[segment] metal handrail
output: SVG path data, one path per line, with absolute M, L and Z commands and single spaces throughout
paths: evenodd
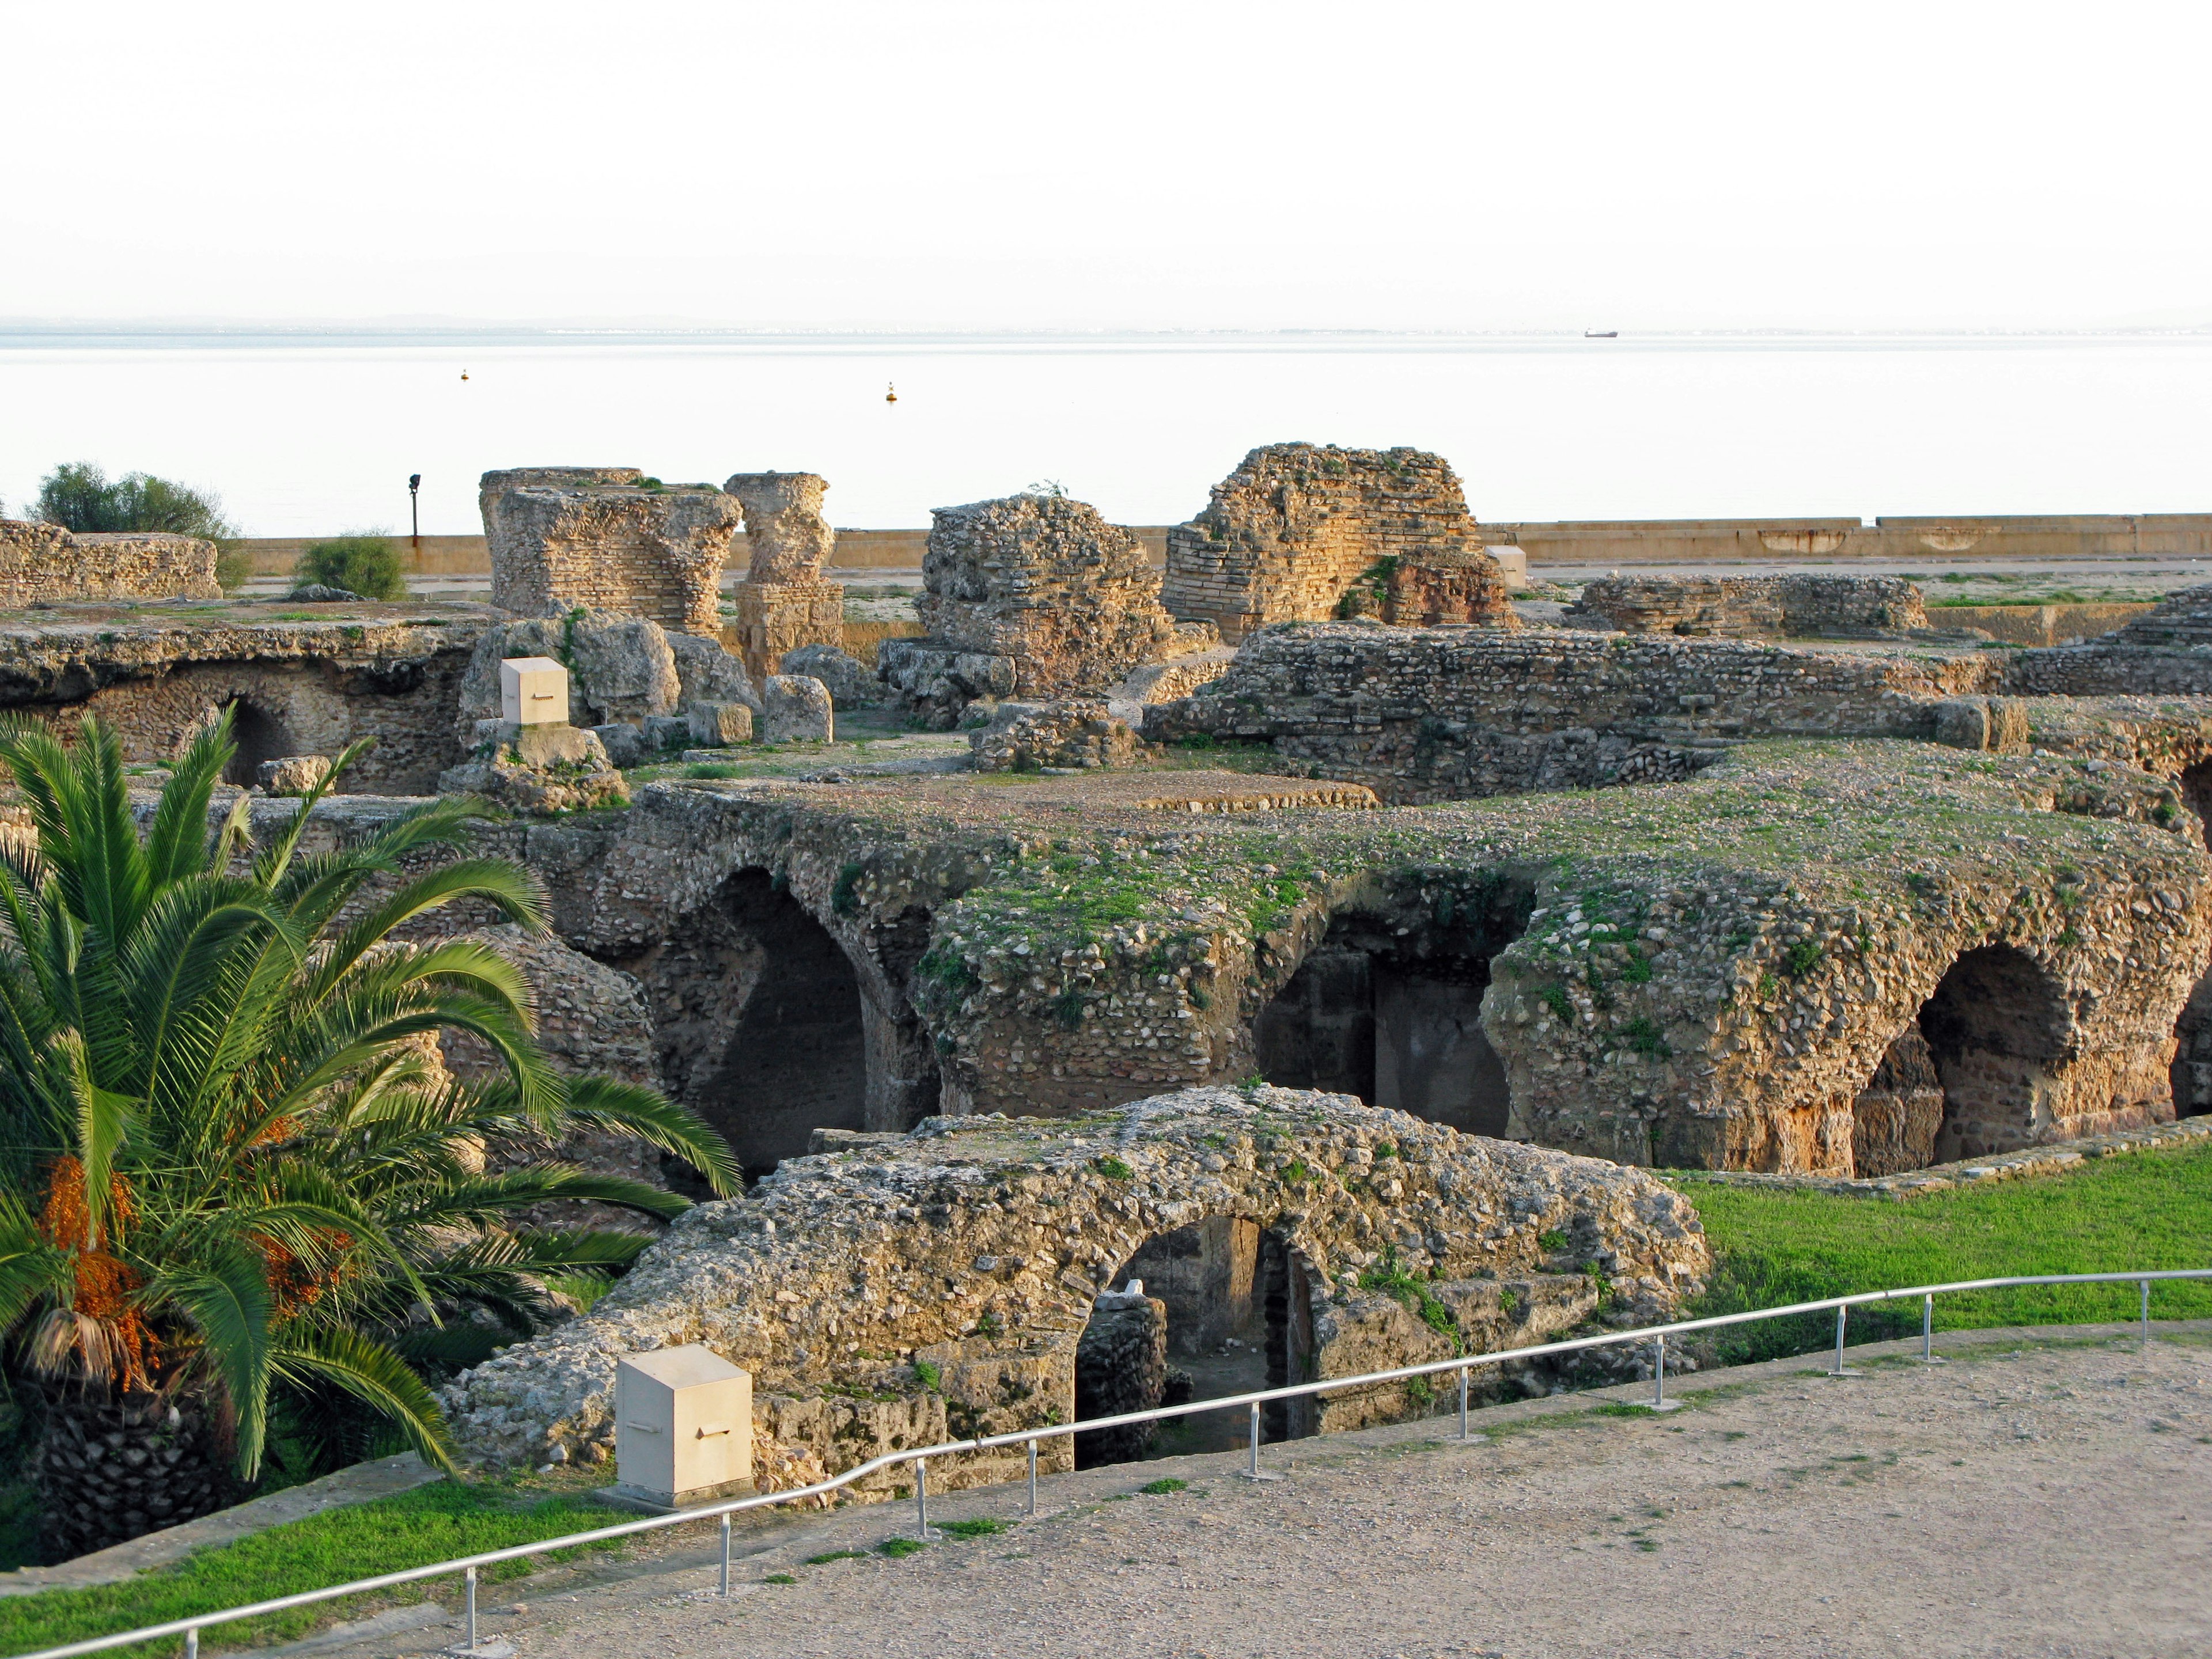
M 720 1594 L 730 1593 L 731 1516 L 742 1510 L 795 1502 L 843 1489 L 879 1470 L 914 1463 L 919 1536 L 932 1537 L 927 1518 L 927 1462 L 929 1458 L 1024 1444 L 1028 1449 L 1028 1514 L 1036 1511 L 1036 1445 L 1045 1439 L 1243 1407 L 1250 1416 L 1249 1479 L 1273 1479 L 1260 1469 L 1261 1407 L 1267 1403 L 1455 1372 L 1459 1375 L 1459 1432 L 1468 1437 L 1469 1382 L 1474 1368 L 1606 1346 L 1651 1341 L 1656 1349 L 1653 1411 L 1674 1409 L 1664 1395 L 1666 1339 L 1671 1335 L 1833 1310 L 1837 1316 L 1834 1376 L 1858 1376 L 1842 1364 L 1849 1308 L 1917 1296 L 1923 1304 L 1922 1363 L 1943 1364 L 1932 1352 L 1933 1301 L 1938 1294 L 2066 1284 L 2134 1283 L 2141 1287 L 2142 1340 L 2149 1342 L 2149 1289 L 2154 1281 L 2212 1279 L 2212 1268 L 2000 1277 L 1857 1293 L 1778 1307 L 1715 1316 L 1193 1401 L 1060 1425 L 1048 1425 L 884 1454 L 811 1486 L 747 1497 L 475 1554 L 40 1650 L 20 1659 L 65 1659 L 179 1633 L 185 1638 L 185 1659 L 198 1659 L 201 1629 L 460 1571 L 465 1577 L 467 1649 L 477 1648 L 476 1587 L 482 1566 L 710 1519 L 720 1522 Z

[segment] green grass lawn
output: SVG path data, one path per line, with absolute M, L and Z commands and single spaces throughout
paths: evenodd
M 1700 1212 L 1718 1264 L 1710 1291 L 1688 1313 L 1701 1316 L 1924 1283 L 2006 1275 L 2212 1267 L 2212 1147 L 2142 1152 L 2101 1160 L 2075 1173 L 1961 1188 L 1896 1201 L 1809 1192 L 1770 1191 L 1708 1183 L 1687 1175 L 1671 1177 Z M 1938 1297 L 1937 1328 L 2134 1319 L 2138 1307 L 2135 1286 L 2033 1288 Z M 1716 1340 L 1713 1356 L 1724 1364 L 1810 1352 L 1832 1341 L 1832 1315 L 1745 1327 Z M 1869 1341 L 1918 1334 L 1922 1312 L 1916 1303 L 1852 1310 L 1853 1338 Z M 2153 1319 L 2212 1317 L 2212 1280 L 2153 1287 Z
M 460 1556 L 637 1518 L 576 1495 L 551 1493 L 511 1481 L 441 1481 L 383 1499 L 305 1518 L 115 1584 L 0 1599 L 0 1654 L 14 1655 Z M 314 1606 L 208 1631 L 203 1645 L 226 1649 L 290 1640 L 340 1619 L 358 1619 L 378 1607 L 433 1599 L 454 1610 L 460 1607 L 459 1581 L 440 1579 L 376 1595 Z M 485 1583 L 526 1576 L 532 1564 L 523 1560 L 483 1569 Z M 182 1649 L 179 1639 L 118 1651 L 168 1655 Z M 551 1559 L 572 1559 L 581 1552 L 560 1552 Z

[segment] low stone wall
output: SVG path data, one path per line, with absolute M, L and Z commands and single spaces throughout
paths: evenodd
M 468 1456 L 501 1464 L 607 1455 L 618 1355 L 698 1341 L 753 1372 L 757 1435 L 832 1472 L 901 1446 L 1032 1428 L 1074 1416 L 1076 1352 L 1095 1301 L 1151 1243 L 1226 1219 L 1255 1227 L 1270 1265 L 1265 1340 L 1269 1381 L 1323 1378 L 1534 1340 L 1595 1312 L 1594 1274 L 1612 1288 L 1607 1320 L 1620 1325 L 1664 1317 L 1701 1286 L 1711 1257 L 1691 1206 L 1642 1172 L 1474 1137 L 1339 1096 L 1265 1088 L 1186 1090 L 1080 1119 L 932 1118 L 909 1136 L 789 1161 L 745 1200 L 703 1205 L 682 1216 L 590 1313 L 465 1372 L 445 1401 L 458 1443 Z M 1423 1415 L 1429 1404 L 1397 1387 L 1277 1416 L 1278 1436 Z M 932 1479 L 955 1488 L 1018 1478 L 1018 1448 L 933 1461 Z M 1449 1311 L 1449 1333 L 1430 1325 L 1396 1284 L 1362 1285 L 1384 1262 Z M 1206 1316 L 1165 1283 L 1151 1286 L 1170 1322 Z M 1043 1468 L 1068 1468 L 1067 1441 L 1041 1447 Z
M 2102 637 L 2155 609 L 2152 604 L 2113 602 L 2060 605 L 1936 605 L 1929 609 L 1929 623 L 1939 629 L 1974 629 L 2000 641 L 2033 647 L 2051 647 Z
M 1500 635 L 1478 629 L 1403 629 L 1345 623 L 1273 628 L 1246 641 L 1229 672 L 1186 699 L 1147 710 L 1145 737 L 1164 742 L 1200 734 L 1270 742 L 1287 763 L 1368 785 L 1395 803 L 1682 778 L 1711 761 L 1727 743 L 1756 736 L 1932 737 L 1936 701 L 1987 689 L 1999 670 L 1986 656 L 1844 655 L 1729 641 L 1690 641 L 1659 636 L 1601 637 L 1567 629 Z
M 1799 636 L 1876 637 L 1925 629 L 1930 625 L 1918 588 L 1900 577 L 1805 574 L 1751 577 L 1610 576 L 1586 583 L 1573 610 L 1627 632 L 1741 638 Z
M 2176 591 L 2154 608 L 2116 630 L 2076 646 L 2013 653 L 2006 667 L 2004 689 L 2027 695 L 2212 695 L 2212 585 Z
M 0 610 L 66 601 L 167 599 L 213 599 L 222 595 L 215 576 L 217 551 L 215 543 L 190 537 L 159 533 L 76 534 L 53 524 L 0 519 Z

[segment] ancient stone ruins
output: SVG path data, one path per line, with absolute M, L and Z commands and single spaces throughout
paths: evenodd
M 484 476 L 495 604 L 212 605 L 202 543 L 75 550 L 41 526 L 5 526 L 0 702 L 64 727 L 98 713 L 151 769 L 204 720 L 231 711 L 254 833 L 272 834 L 325 757 L 361 736 L 377 744 L 309 825 L 314 847 L 455 790 L 490 802 L 483 841 L 544 884 L 556 936 L 504 940 L 538 994 L 559 1062 L 655 1085 L 707 1115 L 758 1182 L 749 1197 L 691 1211 L 597 1308 L 457 1380 L 447 1402 L 472 1453 L 501 1462 L 605 1456 L 619 1353 L 699 1341 L 752 1372 L 759 1477 L 786 1485 L 903 1444 L 1406 1361 L 1667 1312 L 1709 1269 L 1695 1214 L 1648 1166 L 1917 1182 L 1951 1160 L 2045 1146 L 2212 1110 L 2212 587 L 2185 589 L 2120 630 L 2063 647 L 2005 648 L 1969 629 L 1938 629 L 1909 581 L 1826 575 L 1601 579 L 1573 600 L 1517 599 L 1439 457 L 1291 444 L 1255 448 L 1154 563 L 1139 537 L 1079 501 L 1030 493 L 937 512 L 909 638 L 848 634 L 818 476 L 739 471 L 722 488 L 660 485 L 633 468 L 526 469 Z M 1425 1401 L 1396 1388 L 1275 1411 L 1275 1437 L 1421 1413 Z M 926 756 L 879 761 L 841 738 L 934 732 Z M 1058 1447 L 1080 1461 L 1144 1455 L 1137 1433 Z M 944 1472 L 957 1485 L 1012 1473 L 981 1456 Z M 1541 1389 L 1564 1376 L 1524 1370 L 1497 1386 Z

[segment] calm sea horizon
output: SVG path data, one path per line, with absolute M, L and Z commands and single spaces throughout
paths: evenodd
M 1437 451 L 1454 464 L 1476 515 L 1486 521 L 2212 511 L 2212 335 L 2191 332 L 2057 334 L 906 334 L 403 329 L 164 328 L 0 325 L 0 512 L 23 514 L 43 473 L 63 460 L 154 472 L 216 490 L 245 534 L 282 537 L 408 526 L 407 475 L 422 472 L 424 534 L 475 532 L 477 475 L 491 468 L 537 465 L 633 465 L 668 481 L 720 481 L 734 471 L 805 469 L 829 478 L 830 520 L 850 528 L 926 526 L 930 508 L 1055 482 L 1121 523 L 1186 520 L 1249 447 L 1282 440 Z

